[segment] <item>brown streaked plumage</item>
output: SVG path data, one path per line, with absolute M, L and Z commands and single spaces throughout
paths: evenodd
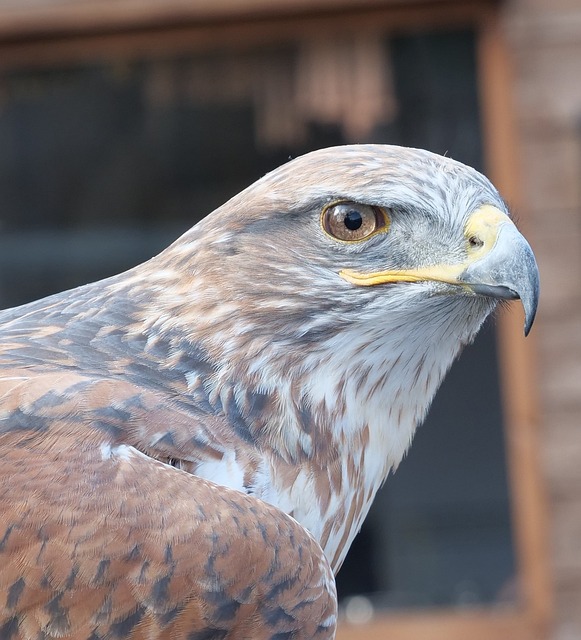
M 423 151 L 371 145 L 322 150 L 297 159 L 272 172 L 214 212 L 158 256 L 124 274 L 0 313 L 0 638 L 8 640 L 108 640 L 112 638 L 174 640 L 333 638 L 336 621 L 336 598 L 332 571 L 338 570 L 379 486 L 399 463 L 447 368 L 501 299 L 521 297 L 529 331 L 538 298 L 538 273 L 531 249 L 515 228 L 497 191 L 481 174 L 458 163 Z

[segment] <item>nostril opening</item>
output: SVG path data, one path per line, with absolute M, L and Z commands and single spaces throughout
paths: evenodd
M 468 238 L 468 242 L 471 248 L 479 248 L 483 246 L 485 242 L 478 237 L 479 236 L 473 235 Z

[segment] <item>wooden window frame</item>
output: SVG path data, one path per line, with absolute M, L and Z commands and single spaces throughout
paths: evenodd
M 215 0 L 211 3 L 161 0 L 85 0 L 76 4 L 54 0 L 55 9 L 27 10 L 24 2 L 7 12 L 0 8 L 0 69 L 11 69 L 31 65 L 77 64 L 82 61 L 131 59 L 143 56 L 164 56 L 212 50 L 224 46 L 242 49 L 262 44 L 315 37 L 323 30 L 336 33 L 366 30 L 394 34 L 412 29 L 473 27 L 477 35 L 477 58 L 483 138 L 487 173 L 513 207 L 520 204 L 516 125 L 511 99 L 512 83 L 509 52 L 503 34 L 499 8 L 487 0 L 433 0 L 415 1 L 379 0 L 360 6 L 351 0 L 282 0 L 276 3 L 265 0 Z M 428 640 L 546 640 L 553 621 L 553 598 L 548 560 L 546 502 L 540 469 L 537 430 L 539 419 L 534 333 L 525 341 L 522 335 L 522 313 L 515 304 L 498 318 L 499 357 L 514 538 L 520 598 L 515 607 L 486 607 L 463 610 L 449 609 L 380 614 L 369 625 L 340 625 L 337 640 L 369 639 Z

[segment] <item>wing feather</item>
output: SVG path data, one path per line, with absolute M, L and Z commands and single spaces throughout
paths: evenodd
M 162 458 L 183 455 L 189 439 L 204 437 L 220 456 L 221 443 L 212 442 L 212 429 L 184 414 L 165 397 L 122 380 L 83 376 L 70 371 L 37 375 L 25 370 L 14 370 L 0 381 L 0 513 L 0 637 L 12 640 L 63 638 L 78 640 L 132 639 L 253 638 L 332 638 L 334 631 L 336 604 L 333 579 L 321 549 L 307 531 L 287 515 L 257 499 L 204 480 L 162 462 Z

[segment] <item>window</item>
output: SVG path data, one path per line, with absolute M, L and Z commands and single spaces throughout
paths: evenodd
M 349 19 L 339 16 L 325 38 L 312 38 L 317 19 L 301 18 L 290 31 L 288 26 L 252 25 L 236 45 L 218 49 L 209 34 L 188 46 L 169 29 L 154 36 L 167 44 L 147 54 L 129 32 L 125 40 L 81 40 L 53 62 L 15 64 L 1 72 L 3 100 L 0 110 L 0 206 L 3 227 L 0 239 L 0 305 L 9 306 L 121 271 L 154 254 L 200 218 L 270 169 L 310 149 L 353 141 L 371 141 L 423 147 L 448 155 L 481 169 L 489 132 L 482 133 L 482 109 L 496 113 L 483 72 L 484 43 L 478 14 L 436 31 L 418 8 L 394 31 L 388 9 L 378 13 L 383 28 L 355 32 Z M 544 591 L 542 561 L 531 570 L 527 564 L 532 554 L 520 547 L 540 542 L 524 540 L 522 521 L 539 503 L 533 489 L 523 489 L 532 507 L 519 508 L 523 487 L 535 482 L 534 465 L 522 474 L 513 448 L 505 449 L 505 434 L 514 428 L 510 384 L 497 371 L 512 366 L 498 360 L 495 325 L 493 321 L 456 364 L 438 395 L 426 424 L 419 429 L 409 455 L 380 494 L 337 580 L 348 623 L 338 637 L 382 637 L 395 629 L 411 638 L 462 638 L 541 638 L 546 613 L 535 608 Z M 512 328 L 500 321 L 505 348 Z M 322 79 L 331 85 L 317 95 Z M 530 579 L 540 586 L 521 588 Z M 203 25 L 193 35 L 205 34 Z

